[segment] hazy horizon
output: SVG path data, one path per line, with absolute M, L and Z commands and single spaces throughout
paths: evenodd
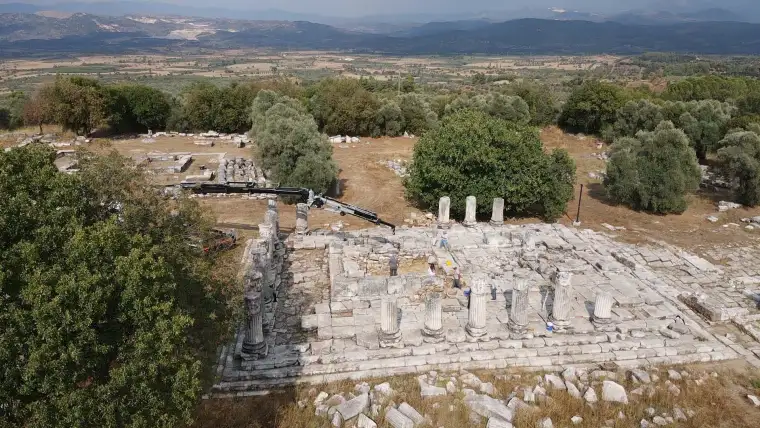
M 471 0 L 467 2 L 452 0 L 325 0 L 318 1 L 308 0 L 257 0 L 253 2 L 238 0 L 217 0 L 212 5 L 203 0 L 159 0 L 160 3 L 172 3 L 180 7 L 184 6 L 196 8 L 219 8 L 250 11 L 279 10 L 295 13 L 340 17 L 357 17 L 371 15 L 392 15 L 415 14 L 440 15 L 453 14 L 472 14 L 488 11 L 515 11 L 529 9 L 543 9 L 556 8 L 597 13 L 609 13 L 648 7 L 673 8 L 687 5 L 708 7 L 728 3 L 727 1 L 718 3 L 714 0 L 663 0 L 655 3 L 651 0 L 633 0 L 618 2 L 606 0 L 512 0 L 508 1 L 494 0 Z M 0 3 L 15 3 L 35 5 L 52 5 L 60 3 L 119 3 L 125 0 L 0 0 Z M 144 3 L 148 5 L 155 2 L 140 0 L 131 0 L 130 3 Z

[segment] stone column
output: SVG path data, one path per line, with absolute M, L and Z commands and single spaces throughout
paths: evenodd
M 439 199 L 438 226 L 442 228 L 447 228 L 450 224 L 450 210 L 451 202 L 450 197 L 446 196 Z
M 437 292 L 430 292 L 426 298 L 426 306 L 425 321 L 423 331 L 424 341 L 430 343 L 437 343 L 442 341 L 445 339 L 442 324 L 442 308 L 441 293 Z
M 478 276 L 473 279 L 470 291 L 470 298 L 468 320 L 466 328 L 467 333 L 473 338 L 481 338 L 485 336 L 487 332 L 486 330 L 487 312 L 486 306 L 490 292 L 490 288 L 488 282 L 488 278 L 484 276 Z
M 263 304 L 271 304 L 274 300 L 274 282 L 275 278 L 272 274 L 271 245 L 271 241 L 262 237 L 255 242 L 255 256 L 256 268 L 261 272 L 262 278 L 262 298 Z M 271 228 L 267 225 L 259 224 L 260 235 L 264 230 L 264 236 L 271 232 Z
M 476 226 L 477 222 L 476 216 L 477 206 L 476 196 L 468 196 L 466 199 L 466 212 L 465 219 L 463 223 L 464 226 L 469 227 Z
M 611 294 L 606 292 L 603 292 L 596 295 L 594 308 L 593 319 L 593 324 L 599 328 L 608 327 L 612 321 L 612 316 L 611 311 L 613 304 L 613 298 Z
M 521 256 L 524 260 L 531 261 L 537 260 L 538 256 L 536 245 L 535 237 L 532 231 L 526 231 L 523 237 L 522 247 L 521 252 Z
M 274 199 L 269 199 L 268 201 L 267 222 L 272 221 L 274 225 L 274 233 L 279 241 L 280 228 L 279 219 L 279 211 L 277 205 L 277 201 Z
M 251 291 L 246 293 L 245 300 L 247 315 L 247 321 L 245 333 L 245 337 L 243 342 L 242 351 L 244 359 L 259 359 L 267 356 L 267 346 L 264 340 L 263 324 L 261 304 L 261 295 L 257 292 Z
M 308 213 L 309 209 L 307 204 L 303 203 L 298 203 L 296 209 L 296 226 L 295 230 L 297 235 L 305 235 L 308 231 Z
M 570 326 L 572 310 L 572 273 L 563 271 L 558 271 L 554 278 L 554 296 L 552 310 L 552 320 L 555 326 L 561 329 Z
M 517 278 L 512 291 L 511 302 L 510 317 L 508 327 L 515 335 L 521 335 L 526 332 L 528 324 L 529 302 L 529 285 L 527 279 L 523 278 Z
M 401 343 L 401 335 L 398 318 L 398 307 L 396 298 L 384 299 L 381 303 L 381 330 L 379 334 L 380 346 L 384 348 L 403 346 Z
M 505 202 L 503 198 L 496 198 L 493 200 L 492 217 L 490 223 L 495 226 L 499 226 L 503 225 L 504 221 L 504 206 Z

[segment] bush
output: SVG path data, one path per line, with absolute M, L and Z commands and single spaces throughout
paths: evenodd
M 634 209 L 660 213 L 681 213 L 688 207 L 687 196 L 697 190 L 701 179 L 701 174 L 694 151 L 689 146 L 689 140 L 682 130 L 676 129 L 671 122 L 661 122 L 653 132 L 639 132 L 635 138 L 625 137 L 618 140 L 612 145 L 604 185 L 610 198 L 615 202 L 629 206 Z
M 281 186 L 304 187 L 322 193 L 327 191 L 337 177 L 337 168 L 332 158 L 332 147 L 325 136 L 320 133 L 314 120 L 306 111 L 304 106 L 299 102 L 271 91 L 265 90 L 259 93 L 253 103 L 251 120 L 253 125 L 250 133 L 256 142 L 255 155 L 271 179 Z
M 760 204 L 760 136 L 755 132 L 760 131 L 758 125 L 752 126 L 755 131 L 739 131 L 730 133 L 719 143 L 722 148 L 718 152 L 718 159 L 725 175 L 730 179 L 733 184 L 736 198 L 739 203 L 753 207 Z
M 544 153 L 537 128 L 492 118 L 480 111 L 465 110 L 446 117 L 439 127 L 425 134 L 416 145 L 409 177 L 406 182 L 407 196 L 422 207 L 433 210 L 437 209 L 439 198 L 443 196 L 452 197 L 452 215 L 463 217 L 466 197 L 472 195 L 479 199 L 478 214 L 490 215 L 492 199 L 500 197 L 504 198 L 506 210 L 516 215 L 539 214 L 550 220 L 555 219 L 564 212 L 565 205 L 571 197 L 575 174 L 575 166 L 565 151 L 559 150 L 550 155 Z
M 368 91 L 355 79 L 327 79 L 320 82 L 315 89 L 315 94 L 309 99 L 309 109 L 321 130 L 330 135 L 337 135 L 368 136 L 372 134 L 375 128 L 376 115 L 378 115 L 379 103 L 374 94 Z
M 124 84 L 107 88 L 110 98 L 110 104 L 109 108 L 110 114 L 109 122 L 114 130 L 120 132 L 128 132 L 132 131 L 143 132 L 149 130 L 165 130 L 171 111 L 171 104 L 168 96 L 159 90 L 142 85 L 128 85 Z
M 616 114 L 626 101 L 626 94 L 622 88 L 611 84 L 595 81 L 591 81 L 582 84 L 573 91 L 564 106 L 559 118 L 559 125 L 568 130 L 576 132 L 582 132 L 588 134 L 598 134 L 607 125 L 611 125 L 616 119 Z
M 436 113 L 432 111 L 429 105 L 421 95 L 414 93 L 399 96 L 399 106 L 401 110 L 403 118 L 403 130 L 413 134 L 420 135 L 429 129 L 436 128 L 438 120 Z

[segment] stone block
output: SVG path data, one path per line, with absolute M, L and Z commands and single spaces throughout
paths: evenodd
M 408 418 L 412 421 L 415 427 L 421 425 L 425 423 L 425 418 L 415 409 L 407 403 L 403 402 L 398 408 L 398 411 Z
M 370 400 L 369 398 L 369 394 L 364 393 L 335 407 L 335 412 L 342 414 L 343 420 L 347 421 L 356 417 L 363 412 L 369 409 Z
M 347 339 L 354 338 L 356 333 L 354 332 L 356 331 L 354 326 L 346 326 L 344 327 L 331 327 L 332 333 L 332 338 L 337 339 Z M 335 321 L 335 319 L 332 320 Z
M 356 344 L 370 350 L 376 350 L 380 349 L 378 335 L 376 331 L 372 332 L 362 333 L 356 333 Z
M 385 416 L 385 420 L 391 427 L 396 428 L 414 428 L 415 426 L 413 421 L 398 410 L 394 408 L 390 408 L 387 412 Z

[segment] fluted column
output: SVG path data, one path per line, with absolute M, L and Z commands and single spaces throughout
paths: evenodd
M 572 309 L 572 273 L 563 271 L 556 272 L 554 280 L 554 297 L 552 311 L 552 320 L 555 326 L 560 329 L 570 325 Z
M 425 342 L 432 343 L 442 342 L 445 339 L 442 324 L 442 306 L 441 293 L 437 292 L 430 292 L 426 298 L 426 307 L 425 320 L 423 332 Z
M 512 291 L 511 302 L 510 317 L 508 327 L 516 335 L 521 335 L 526 332 L 528 325 L 529 303 L 529 285 L 527 279 L 523 278 L 516 278 L 514 286 Z
M 503 198 L 495 198 L 493 201 L 491 224 L 497 226 L 503 225 L 504 221 L 504 206 L 505 202 Z
M 447 228 L 450 224 L 450 210 L 451 202 L 450 197 L 446 196 L 440 198 L 439 203 L 438 223 L 439 227 L 443 228 Z
M 397 301 L 394 297 L 390 299 L 386 299 L 381 302 L 381 330 L 379 334 L 380 344 L 381 347 L 396 347 L 400 345 L 401 335 L 398 318 L 398 308 Z
M 611 324 L 612 318 L 611 310 L 613 305 L 613 298 L 611 294 L 606 292 L 604 292 L 597 294 L 595 301 L 593 319 L 593 323 L 599 328 L 603 328 L 608 326 Z
M 308 213 L 309 209 L 307 204 L 299 203 L 296 208 L 296 234 L 301 235 L 305 235 L 308 231 Z
M 487 309 L 486 306 L 490 292 L 490 288 L 488 282 L 488 278 L 484 276 L 478 276 L 473 279 L 470 291 L 470 298 L 468 320 L 466 328 L 467 333 L 473 338 L 483 338 L 486 334 Z
M 465 219 L 462 225 L 469 227 L 475 226 L 477 223 L 476 215 L 477 209 L 477 201 L 475 196 L 468 196 L 466 199 L 466 210 Z
M 267 353 L 267 346 L 264 340 L 263 322 L 261 304 L 261 295 L 257 292 L 251 290 L 246 294 L 245 299 L 247 314 L 247 321 L 244 341 L 242 348 L 242 352 L 247 359 L 257 359 L 265 357 Z

